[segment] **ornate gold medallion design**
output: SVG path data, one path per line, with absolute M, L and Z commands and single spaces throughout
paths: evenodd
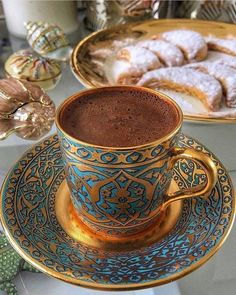
M 26 152 L 10 171 L 3 184 L 1 192 L 0 214 L 2 223 L 7 236 L 16 251 L 27 261 L 41 271 L 56 278 L 78 285 L 103 290 L 121 290 L 138 289 L 155 286 L 167 283 L 182 277 L 204 264 L 222 245 L 231 230 L 235 213 L 235 200 L 232 183 L 228 174 L 218 159 L 206 148 L 191 138 L 181 134 L 179 143 L 180 147 L 189 147 L 207 154 L 212 158 L 217 168 L 217 183 L 208 197 L 183 200 L 182 204 L 174 203 L 164 213 L 149 230 L 135 239 L 130 243 L 124 239 L 115 240 L 87 230 L 86 226 L 80 224 L 71 209 L 67 188 L 64 184 L 65 180 L 62 157 L 57 135 L 54 135 L 36 145 Z M 205 181 L 205 174 L 191 159 L 178 161 L 174 168 L 174 179 L 180 190 L 198 185 Z M 125 180 L 126 175 L 121 174 L 116 177 L 122 177 L 121 182 Z
M 77 241 L 86 244 L 86 245 L 100 249 L 115 251 L 124 251 L 138 249 L 150 245 L 164 237 L 175 225 L 182 211 L 182 202 L 178 201 L 173 203 L 164 211 L 160 213 L 160 214 L 152 226 L 143 232 L 127 237 L 119 238 L 101 235 L 99 232 L 93 232 L 85 225 L 81 221 L 71 202 L 69 190 L 65 181 L 63 181 L 56 194 L 55 204 L 56 214 L 58 221 L 64 230 L 73 238 Z M 170 190 L 176 191 L 176 184 L 173 182 Z

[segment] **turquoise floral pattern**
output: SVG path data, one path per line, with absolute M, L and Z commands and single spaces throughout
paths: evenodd
M 128 288 L 140 288 L 144 286 L 161 284 L 176 279 L 193 270 L 210 258 L 220 246 L 230 229 L 234 218 L 235 202 L 231 181 L 225 169 L 213 155 L 201 145 L 191 138 L 180 135 L 180 145 L 200 150 L 210 155 L 217 167 L 218 175 L 218 182 L 208 198 L 198 198 L 184 200 L 181 216 L 172 231 L 157 242 L 140 249 L 120 252 L 107 251 L 95 248 L 90 248 L 85 244 L 74 241 L 62 228 L 57 220 L 55 210 L 55 195 L 60 185 L 65 178 L 61 153 L 57 136 L 51 137 L 35 146 L 23 156 L 10 172 L 3 186 L 2 193 L 1 216 L 4 227 L 16 247 L 20 248 L 26 259 L 43 271 L 66 281 L 85 286 L 104 289 L 115 288 L 124 290 Z M 205 176 L 200 167 L 190 160 L 184 160 L 177 163 L 174 170 L 174 178 L 180 189 L 196 185 L 205 181 Z M 104 186 L 101 192 L 107 199 L 112 192 L 112 187 Z M 119 174 L 121 186 L 125 180 L 125 175 Z M 135 192 L 141 194 L 142 186 Z
M 130 235 L 141 231 L 147 228 L 152 224 L 159 212 L 160 205 L 164 202 L 165 194 L 169 187 L 172 177 L 172 168 L 170 164 L 170 151 L 176 144 L 178 140 L 179 134 L 175 134 L 170 138 L 160 144 L 147 146 L 142 148 L 126 150 L 104 148 L 104 149 L 92 146 L 86 146 L 63 135 L 62 131 L 59 130 L 59 139 L 65 164 L 66 175 L 74 205 L 80 217 L 85 224 L 97 231 L 101 231 L 107 235 L 119 236 Z

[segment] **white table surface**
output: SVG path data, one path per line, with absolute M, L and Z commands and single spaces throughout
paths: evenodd
M 162 286 L 138 291 L 117 292 L 121 294 L 170 295 L 229 295 L 236 294 L 236 253 L 235 249 L 236 241 L 236 230 L 234 226 L 229 237 L 218 253 L 216 253 L 212 259 L 199 269 L 176 282 Z M 234 185 L 236 185 L 236 147 L 235 126 L 213 125 L 210 126 L 202 124 L 198 125 L 191 123 L 184 123 L 183 132 L 197 139 L 213 151 L 226 166 L 230 170 L 230 174 L 233 180 Z M 78 294 L 82 295 L 89 294 L 110 294 L 112 292 L 96 291 L 73 286 L 42 274 L 38 274 L 23 272 L 14 279 L 20 295 L 34 295 L 49 294 L 54 295 Z M 24 140 L 13 135 L 0 143 L 0 181 L 2 181 L 5 174 L 15 161 L 17 161 L 24 151 L 37 142 Z M 70 95 L 84 88 L 75 78 L 70 70 L 69 65 L 64 68 L 61 81 L 56 88 L 48 93 L 51 97 L 57 106 L 66 98 Z M 14 51 L 25 46 L 23 42 L 12 37 L 11 40 Z M 78 40 L 84 35 L 80 33 L 72 37 Z M 55 126 L 52 130 L 48 135 L 55 132 Z M 226 134 L 230 138 L 230 142 L 225 138 Z M 6 293 L 0 291 L 0 295 Z M 2 33 L 0 25 L 0 35 Z

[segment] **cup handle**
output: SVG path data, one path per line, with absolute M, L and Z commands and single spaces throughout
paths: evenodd
M 208 196 L 214 187 L 217 181 L 217 170 L 215 165 L 213 161 L 210 157 L 203 153 L 190 148 L 180 148 L 176 147 L 171 150 L 172 158 L 171 162 L 172 168 L 176 162 L 181 159 L 190 159 L 196 162 L 202 166 L 206 174 L 207 178 L 207 182 L 196 186 L 191 188 L 187 188 L 176 192 L 167 194 L 167 198 L 163 205 L 162 209 L 164 209 L 171 203 L 178 200 L 188 198 L 203 196 Z

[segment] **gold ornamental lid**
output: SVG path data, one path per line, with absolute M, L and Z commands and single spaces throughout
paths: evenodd
M 7 77 L 12 77 L 30 82 L 39 86 L 46 90 L 54 88 L 60 79 L 61 75 L 61 66 L 57 61 L 45 58 L 37 55 L 30 50 L 26 49 L 27 50 L 21 50 L 14 53 L 8 58 L 5 64 L 5 72 Z

